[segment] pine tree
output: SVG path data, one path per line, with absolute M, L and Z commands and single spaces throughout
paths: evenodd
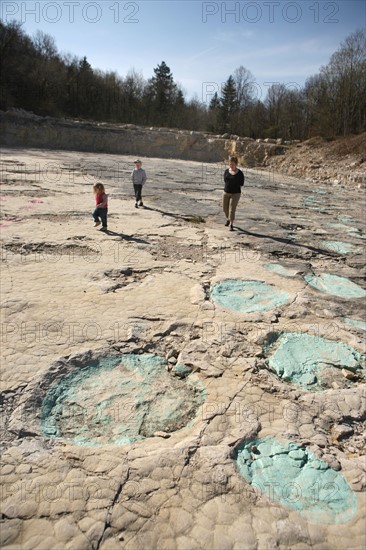
M 174 82 L 172 72 L 171 74 L 170 69 L 166 64 L 164 60 L 163 62 L 155 68 L 154 71 L 155 76 L 150 79 L 148 87 L 148 96 L 150 109 L 149 118 L 153 124 L 164 125 L 168 124 L 174 101 L 176 94 L 177 88 Z
M 210 111 L 214 111 L 218 109 L 220 106 L 220 100 L 219 100 L 217 92 L 216 91 L 212 98 L 209 105 L 209 109 Z
M 222 89 L 222 94 L 220 99 L 219 114 L 218 118 L 219 128 L 220 132 L 227 132 L 231 133 L 233 125 L 235 121 L 234 118 L 237 113 L 237 109 L 238 105 L 237 100 L 237 93 L 235 83 L 233 77 L 230 75 L 228 79 L 224 85 Z
M 215 92 L 209 104 L 207 115 L 207 127 L 208 131 L 216 133 L 216 132 L 220 132 L 220 128 L 218 123 L 218 119 L 220 106 L 220 100 L 218 96 L 217 92 Z

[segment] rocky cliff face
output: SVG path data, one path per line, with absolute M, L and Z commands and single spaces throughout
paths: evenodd
M 0 145 L 11 147 L 24 147 L 66 150 L 188 160 L 210 163 L 227 162 L 229 155 L 236 155 L 241 165 L 251 168 L 260 167 L 287 175 L 304 178 L 314 182 L 326 182 L 336 185 L 343 185 L 360 188 L 366 186 L 365 164 L 366 160 L 366 133 L 357 136 L 340 139 L 329 142 L 320 138 L 313 138 L 302 143 L 277 140 L 258 140 L 226 134 L 220 136 L 201 132 L 163 128 L 137 126 L 129 124 L 116 124 L 41 117 L 21 110 L 12 110 L 5 112 L 0 111 Z
M 252 166 L 262 166 L 267 158 L 284 153 L 284 146 L 267 143 L 259 143 L 252 139 L 228 135 L 220 136 L 193 131 L 143 127 L 127 124 L 117 124 L 90 122 L 42 117 L 23 111 L 13 110 L 6 112 L 0 112 L 1 136 L 1 145 L 10 147 L 15 146 L 104 153 L 123 154 L 164 158 L 173 158 L 203 162 L 221 162 L 233 154 L 238 155 L 241 165 Z

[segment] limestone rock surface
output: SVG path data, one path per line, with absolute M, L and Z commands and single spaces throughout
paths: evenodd
M 140 154 L 149 179 L 144 188 L 144 208 L 135 208 L 130 177 L 134 156 L 132 151 L 121 154 L 3 147 L 2 151 L 1 216 L 2 283 L 1 292 L 1 473 L 2 493 L 0 535 L 3 550 L 44 549 L 224 549 L 304 548 L 320 550 L 364 547 L 365 485 L 364 441 L 365 397 L 364 363 L 356 367 L 357 378 L 328 378 L 325 391 L 312 391 L 280 378 L 269 368 L 268 351 L 281 333 L 301 333 L 342 343 L 365 354 L 364 298 L 340 296 L 320 291 L 307 283 L 305 276 L 327 273 L 348 279 L 363 290 L 365 221 L 362 189 L 323 185 L 277 173 L 270 177 L 257 169 L 245 168 L 245 183 L 232 233 L 225 227 L 221 204 L 223 163 L 217 162 L 154 158 Z M 317 522 L 259 489 L 240 474 L 233 457 L 242 443 L 260 438 L 294 443 L 292 468 L 302 468 L 306 448 L 320 472 L 335 472 L 333 480 L 343 479 L 354 496 L 353 516 L 337 515 L 334 523 Z M 42 431 L 42 403 L 48 391 L 104 358 L 126 355 L 142 360 L 130 381 L 126 369 L 119 370 L 133 394 L 121 389 L 119 401 L 111 401 L 108 389 L 118 394 L 119 373 L 105 370 L 87 381 L 96 401 L 82 401 L 77 389 L 70 386 L 58 415 L 83 433 L 83 444 Z M 118 444 L 104 439 L 103 422 L 133 421 L 136 402 L 149 402 L 149 416 L 140 415 L 137 430 L 151 418 L 175 408 L 164 382 L 165 374 L 176 388 L 189 384 L 202 397 L 193 416 L 190 409 L 183 425 L 177 425 L 173 416 L 157 430 L 142 430 L 138 439 Z M 286 294 L 286 299 L 269 309 L 231 307 L 233 302 L 217 303 L 211 291 L 218 282 L 235 279 L 252 282 L 246 300 L 255 298 L 255 281 Z M 109 195 L 108 232 L 93 227 L 93 183 L 102 180 Z M 165 370 L 155 396 L 141 391 L 155 372 L 141 358 L 158 355 Z M 91 418 L 103 435 L 102 444 L 87 444 Z M 347 254 L 322 246 L 328 239 L 354 245 Z M 325 499 L 338 487 L 313 487 L 311 495 Z M 249 451 L 264 468 L 279 457 L 259 457 L 256 445 Z M 183 137 L 188 149 L 195 135 Z M 300 497 L 294 490 L 284 495 L 289 499 Z M 50 136 L 59 131 L 50 124 Z M 72 139 L 66 130 L 61 140 Z

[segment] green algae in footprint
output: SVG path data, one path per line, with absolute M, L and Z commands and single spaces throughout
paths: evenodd
M 318 275 L 309 274 L 304 276 L 305 281 L 315 289 L 343 298 L 349 299 L 366 297 L 366 291 L 360 286 L 346 278 L 326 273 Z
M 205 399 L 203 389 L 192 383 L 176 378 L 166 371 L 166 359 L 152 354 L 126 354 L 92 361 L 65 377 L 49 389 L 43 400 L 41 410 L 41 427 L 44 435 L 54 438 L 62 438 L 81 445 L 126 444 L 149 437 L 160 431 L 171 433 L 188 425 L 195 419 L 198 409 Z
M 325 205 L 323 203 L 320 199 L 319 201 L 320 197 L 309 195 L 305 197 L 305 208 L 309 209 L 310 210 L 326 213 L 331 209 L 323 206 Z
M 325 389 L 331 387 L 332 382 L 337 380 L 342 385 L 350 382 L 340 372 L 344 369 L 349 372 L 351 376 L 361 379 L 365 378 L 365 356 L 350 346 L 343 343 L 330 340 L 304 333 L 282 333 L 273 344 L 266 348 L 265 353 L 273 352 L 267 360 L 268 367 L 282 380 L 290 382 L 306 390 L 312 391 Z
M 329 250 L 333 251 L 340 254 L 360 254 L 363 252 L 362 251 L 359 247 L 355 246 L 350 243 L 348 243 L 340 241 L 321 241 L 322 245 Z
M 307 520 L 315 523 L 332 524 L 345 523 L 353 519 L 357 511 L 357 498 L 345 479 L 340 473 L 329 467 L 327 463 L 318 459 L 307 449 L 289 441 L 281 441 L 271 437 L 260 439 L 255 439 L 243 443 L 237 448 L 234 456 L 239 473 L 256 489 L 288 509 L 294 510 Z
M 245 313 L 249 313 L 261 311 L 266 311 L 283 305 L 289 300 L 289 296 L 287 292 L 279 290 L 268 284 L 260 281 L 250 280 L 229 279 L 216 283 L 211 290 L 211 298 L 218 304 L 227 309 Z
M 362 233 L 359 229 L 356 228 L 349 232 L 349 235 L 355 237 L 359 239 L 366 239 L 366 235 Z
M 349 232 L 353 231 L 353 228 L 342 223 L 337 223 L 331 222 L 333 223 L 327 223 L 326 226 L 340 231 L 349 233 Z
M 366 331 L 366 321 L 359 320 L 350 318 L 343 318 L 343 321 L 348 325 L 360 330 Z

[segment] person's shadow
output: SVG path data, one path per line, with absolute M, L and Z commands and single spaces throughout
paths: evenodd
M 173 213 L 162 210 L 158 208 L 154 208 L 146 206 L 144 206 L 144 209 L 147 210 L 158 212 L 164 216 L 171 217 L 177 220 L 184 221 L 190 221 L 196 217 L 197 219 L 199 216 L 192 214 L 181 214 Z
M 318 254 L 322 254 L 331 257 L 339 257 L 338 253 L 308 245 L 302 244 L 292 239 L 288 238 L 277 237 L 269 235 L 258 233 L 253 232 L 242 228 L 235 225 L 235 228 L 239 234 L 244 234 L 259 238 L 265 239 L 269 239 L 283 244 L 287 246 L 291 246 L 296 247 L 303 248 Z
M 110 236 L 116 237 L 120 238 L 117 240 L 132 241 L 141 244 L 150 244 L 150 242 L 144 239 L 132 236 L 123 233 L 119 233 L 108 229 L 104 231 L 103 232 L 103 233 Z

